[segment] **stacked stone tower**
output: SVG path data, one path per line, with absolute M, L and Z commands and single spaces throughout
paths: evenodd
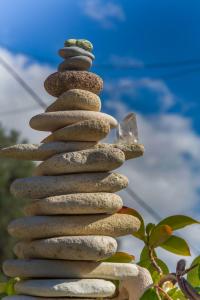
M 147 271 L 131 263 L 114 263 L 104 261 L 116 253 L 117 249 L 117 237 L 126 235 L 138 230 L 141 222 L 134 216 L 116 213 L 123 207 L 122 199 L 115 193 L 125 188 L 128 184 L 128 180 L 125 176 L 112 171 L 122 165 L 126 159 L 137 157 L 143 154 L 143 146 L 136 143 L 130 144 L 121 143 L 117 144 L 104 144 L 99 141 L 107 136 L 111 128 L 117 127 L 118 123 L 113 117 L 101 112 L 101 101 L 98 95 L 102 91 L 103 83 L 101 78 L 95 74 L 88 71 L 92 64 L 94 57 L 91 44 L 84 40 L 68 40 L 63 48 L 59 50 L 59 55 L 65 60 L 58 66 L 58 72 L 50 75 L 45 82 L 45 91 L 58 98 L 42 114 L 34 116 L 30 121 L 30 125 L 33 129 L 51 132 L 40 144 L 23 144 L 1 149 L 0 156 L 42 161 L 36 168 L 32 177 L 14 180 L 10 191 L 17 197 L 25 197 L 32 200 L 24 207 L 25 216 L 10 223 L 8 227 L 9 234 L 20 240 L 13 249 L 17 259 L 8 260 L 3 264 L 4 273 L 10 277 L 17 277 L 21 279 L 15 286 L 16 295 L 4 298 L 12 300 L 66 299 L 94 299 L 101 298 L 132 299 L 137 300 L 147 286 L 151 283 L 151 279 Z M 116 285 L 116 280 L 120 282 L 119 286 Z

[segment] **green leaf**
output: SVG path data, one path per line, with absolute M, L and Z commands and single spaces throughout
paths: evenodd
M 142 250 L 140 256 L 140 261 L 147 260 L 149 259 L 149 251 L 147 246 L 145 245 Z M 157 255 L 154 249 L 153 252 L 154 257 L 157 257 Z
M 153 277 L 154 272 L 156 271 L 153 265 L 152 266 L 152 262 L 148 259 L 141 261 L 137 264 L 140 266 L 145 268 L 149 270 L 150 273 Z M 167 274 L 169 274 L 169 270 L 167 266 L 164 261 L 161 260 L 157 258 L 154 258 L 156 262 L 161 269 L 164 275 Z
M 168 240 L 161 245 L 159 246 L 162 248 L 168 251 L 178 255 L 189 256 L 191 255 L 189 247 L 186 241 L 183 239 L 179 237 L 175 236 L 172 235 Z
M 197 264 L 198 266 L 193 269 L 189 272 L 188 271 L 187 278 L 187 279 L 192 286 L 200 286 L 200 279 L 199 272 L 200 260 L 200 256 L 196 257 L 193 261 L 191 265 L 191 267 Z
M 175 230 L 186 227 L 186 226 L 194 224 L 199 224 L 199 221 L 196 220 L 190 217 L 182 215 L 173 215 L 175 216 L 171 216 L 164 219 L 157 225 L 161 225 L 165 224 L 169 225 L 172 229 L 173 230 Z
M 159 300 L 159 299 L 156 292 L 155 288 L 151 288 L 147 290 L 146 290 L 140 299 L 141 300 Z
M 135 209 L 124 206 L 123 205 L 122 209 L 121 209 L 117 212 L 123 214 L 128 214 L 133 216 L 139 219 L 141 223 L 140 228 L 138 231 L 133 233 L 134 236 L 144 241 L 145 239 L 145 228 L 144 221 L 142 217 Z
M 146 225 L 146 234 L 149 236 L 152 230 L 155 226 L 155 224 L 151 223 L 150 223 Z
M 135 259 L 135 257 L 134 256 L 124 252 L 116 252 L 114 255 L 102 261 L 106 262 L 110 262 L 125 263 L 130 263 L 134 261 Z
M 0 282 L 0 294 L 1 294 L 5 293 L 6 289 L 6 287 L 7 283 L 3 282 Z
M 166 225 L 156 225 L 152 230 L 149 239 L 149 245 L 154 248 L 158 247 L 159 246 L 169 239 L 169 238 L 172 234 L 172 230 L 170 226 Z
M 187 299 L 179 288 L 176 287 L 167 292 L 170 297 L 174 300 L 187 300 Z

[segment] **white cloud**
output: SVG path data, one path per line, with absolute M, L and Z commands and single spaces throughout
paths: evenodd
M 123 97 L 128 96 L 134 99 L 139 98 L 142 93 L 145 92 L 152 93 L 154 96 L 154 101 L 158 101 L 160 109 L 162 112 L 166 111 L 174 105 L 176 101 L 176 97 L 170 90 L 164 81 L 156 79 L 145 77 L 137 79 L 137 78 L 124 77 L 117 80 L 109 80 L 105 85 L 105 91 L 115 99 L 121 101 L 123 100 Z
M 112 1 L 96 0 L 86 0 L 83 4 L 81 1 L 81 5 L 85 14 L 86 15 L 97 22 L 102 26 L 106 28 L 112 28 L 118 20 L 119 21 L 124 21 L 125 19 L 125 15 L 123 10 L 121 6 L 117 4 Z
M 0 99 L 0 123 L 9 130 L 14 128 L 21 131 L 23 136 L 35 142 L 39 142 L 43 136 L 48 135 L 40 132 L 38 132 L 33 130 L 28 126 L 30 118 L 34 115 L 42 112 L 43 110 L 32 98 L 7 71 L 0 64 L 0 92 L 1 90 Z M 14 54 L 6 50 L 7 49 L 0 48 L 0 55 L 8 64 L 12 66 L 17 73 L 22 77 L 43 100 L 44 102 L 49 103 L 52 101 L 52 97 L 45 92 L 43 85 L 45 78 L 54 71 L 50 66 L 46 65 L 42 65 L 34 61 L 23 55 L 19 54 Z M 11 112 L 16 110 L 16 114 Z
M 162 111 L 153 116 L 149 117 L 138 113 L 138 123 L 140 139 L 144 143 L 146 150 L 144 157 L 135 160 L 129 161 L 119 171 L 125 174 L 129 177 L 130 187 L 136 191 L 143 199 L 163 217 L 172 214 L 178 214 L 182 213 L 199 218 L 200 215 L 198 207 L 200 182 L 200 137 L 193 129 L 190 119 L 177 114 L 171 114 L 166 111 Z M 22 132 L 24 137 L 29 137 L 30 142 L 38 142 L 45 134 L 35 131 L 28 127 L 28 123 L 30 118 L 37 113 L 41 113 L 43 109 L 38 107 L 30 97 L 8 73 L 0 65 L 0 112 L 11 110 L 15 110 L 24 109 L 28 107 L 35 107 L 35 110 L 9 115 L 0 115 L 0 122 L 8 129 L 14 128 Z M 123 101 L 124 95 L 136 96 L 141 91 L 141 87 L 152 92 L 155 99 L 158 98 L 163 108 L 162 100 L 169 96 L 174 102 L 176 98 L 163 81 L 156 82 L 146 78 L 137 80 L 129 78 L 116 81 L 107 82 L 106 87 L 108 97 L 107 101 L 104 101 L 107 108 L 111 108 L 118 119 L 122 119 L 131 108 Z M 16 55 L 4 49 L 0 49 L 0 54 L 32 87 L 47 104 L 53 99 L 44 91 L 43 82 L 48 75 L 54 71 L 50 66 L 33 61 L 22 55 Z M 184 234 L 195 248 L 200 248 L 200 227 L 195 225 L 194 229 L 189 228 L 184 230 Z M 139 210 L 147 221 L 154 221 L 125 191 L 121 193 L 125 203 Z M 127 238 L 123 244 L 123 248 L 138 255 L 142 245 L 132 238 Z M 162 256 L 172 263 L 179 257 L 169 256 L 166 253 Z

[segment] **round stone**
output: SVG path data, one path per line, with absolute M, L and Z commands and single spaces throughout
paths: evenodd
M 116 289 L 115 285 L 111 282 L 106 280 L 100 279 L 36 279 L 32 280 L 19 281 L 15 285 L 15 289 L 16 293 L 19 293 L 29 295 L 44 297 L 83 297 L 83 298 L 87 297 L 91 298 L 92 297 L 110 297 L 114 295 Z
M 43 131 L 54 131 L 64 127 L 68 125 L 76 124 L 76 123 L 87 120 L 94 120 L 101 121 L 109 123 L 111 128 L 112 128 L 116 127 L 118 123 L 116 119 L 109 115 L 104 113 L 98 112 L 79 110 L 77 111 L 65 111 L 49 112 L 40 114 L 33 117 L 30 121 L 30 125 L 32 129 Z
M 124 214 L 102 215 L 90 215 L 68 216 L 42 216 L 24 217 L 13 221 L 9 224 L 8 229 L 10 235 L 17 238 L 30 240 L 37 239 L 53 237 L 65 236 L 82 235 L 96 235 L 116 237 L 123 236 L 129 234 L 131 234 L 139 229 L 140 225 L 140 221 L 135 217 L 131 215 Z
M 76 142 L 54 142 L 39 144 L 19 144 L 3 148 L 0 148 L 0 157 L 4 157 L 16 159 L 42 161 L 47 159 L 54 155 L 61 153 L 76 151 L 78 151 L 84 149 L 91 148 L 97 143 L 95 142 L 78 142 L 74 141 Z
M 69 70 L 87 71 L 88 70 L 91 68 L 92 64 L 92 59 L 86 56 L 76 56 L 74 57 L 70 57 L 66 59 L 61 63 L 59 64 L 58 69 L 59 72 L 63 72 Z
M 59 49 L 58 53 L 60 57 L 64 58 L 64 59 L 75 56 L 86 56 L 92 59 L 93 61 L 95 58 L 95 57 L 92 53 L 81 48 L 76 46 L 72 46 L 70 47 L 66 47 Z
M 139 271 L 141 268 L 135 264 L 131 263 L 117 263 L 103 262 L 81 261 L 54 260 L 39 259 L 8 259 L 3 264 L 3 270 L 6 275 L 10 277 L 31 278 L 94 278 L 114 280 L 122 280 L 128 278 L 136 279 L 140 276 Z
M 124 163 L 125 159 L 124 153 L 118 149 L 90 149 L 84 150 L 74 152 L 59 154 L 52 157 L 38 165 L 34 171 L 34 175 L 54 175 L 74 173 L 95 172 L 104 172 L 113 170 L 119 167 Z
M 88 91 L 79 89 L 72 89 L 65 92 L 54 102 L 48 107 L 47 106 L 46 112 L 60 111 L 71 110 L 83 110 L 96 111 L 100 111 L 101 109 L 101 101 L 98 95 Z
M 128 183 L 128 179 L 123 175 L 116 173 L 108 173 L 103 172 L 99 173 L 94 173 L 74 174 L 55 176 L 37 176 L 17 179 L 12 183 L 11 187 L 11 191 L 14 196 L 19 197 L 32 198 L 32 199 L 63 195 L 73 193 L 85 193 L 108 192 L 113 193 L 127 187 Z
M 107 258 L 111 256 L 116 252 L 117 248 L 117 244 L 116 240 L 111 237 L 107 236 L 66 236 L 62 237 L 57 237 L 53 238 L 36 240 L 32 241 L 22 242 L 17 243 L 14 248 L 14 252 L 18 258 L 43 258 L 52 259 L 73 260 L 98 261 Z
M 57 72 L 52 74 L 45 80 L 44 85 L 45 88 L 48 93 L 53 96 L 58 97 L 64 92 L 68 90 L 76 88 L 90 91 L 96 94 L 100 93 L 103 87 L 103 82 L 101 78 L 97 75 L 93 73 L 85 71 L 67 71 L 63 72 Z
M 122 208 L 123 204 L 122 200 L 120 196 L 112 193 L 76 193 L 74 194 L 70 194 L 39 199 L 33 200 L 32 202 L 25 206 L 24 211 L 26 215 L 62 215 L 67 214 L 65 215 L 92 214 L 99 214 L 103 213 L 112 214 L 118 211 Z
M 55 141 L 80 141 L 93 142 L 97 142 L 107 136 L 110 130 L 110 126 L 108 122 L 103 121 L 99 120 L 91 119 L 92 120 L 87 120 L 70 125 L 53 132 L 52 134 L 48 136 L 41 142 L 46 143 L 47 143 Z

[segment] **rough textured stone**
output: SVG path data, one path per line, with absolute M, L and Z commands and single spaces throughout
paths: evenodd
M 96 278 L 114 280 L 124 280 L 129 278 L 133 278 L 139 282 L 138 277 L 142 281 L 140 269 L 143 270 L 143 269 L 134 264 L 130 263 L 118 263 L 82 261 L 51 260 L 39 259 L 10 259 L 5 261 L 3 265 L 3 270 L 7 276 L 11 277 L 32 278 L 46 278 L 44 277 L 53 278 Z M 144 273 L 144 279 L 149 278 L 149 274 Z
M 90 119 L 92 120 L 87 120 L 70 125 L 53 132 L 52 134 L 47 137 L 42 141 L 43 143 L 55 141 L 89 141 L 96 142 L 106 137 L 110 130 L 110 127 L 108 123 L 104 121 L 96 120 L 94 120 Z
M 88 70 L 91 68 L 92 64 L 92 59 L 86 56 L 76 56 L 74 57 L 70 57 L 66 59 L 61 63 L 59 64 L 58 69 L 59 72 L 63 72 L 69 70 L 87 71 Z
M 0 148 L 0 157 L 4 157 L 16 159 L 42 161 L 47 159 L 54 155 L 61 153 L 77 151 L 89 148 L 92 148 L 95 144 L 96 146 L 96 142 L 81 142 L 76 141 L 72 142 L 54 142 L 39 144 L 19 144 L 3 148 Z
M 28 242 L 20 242 L 16 244 L 14 248 L 14 252 L 18 258 L 45 258 L 52 259 L 73 260 L 77 260 L 96 261 L 101 260 L 107 258 L 111 256 L 116 252 L 117 248 L 117 244 L 116 240 L 111 237 L 105 236 L 66 236 L 62 237 L 57 237 L 48 239 L 44 239 L 36 240 Z
M 32 202 L 25 206 L 24 211 L 26 215 L 61 215 L 68 214 L 66 215 L 75 214 L 96 214 L 105 213 L 110 214 L 114 213 L 118 211 L 122 208 L 123 204 L 122 199 L 118 195 L 111 193 L 77 193 L 73 194 L 70 194 L 40 199 L 33 200 Z
M 147 288 L 148 289 L 151 285 L 152 287 L 153 282 L 150 274 L 148 270 L 139 266 L 138 265 L 138 270 L 139 272 L 137 277 L 130 278 L 126 278 L 120 281 L 119 289 L 119 293 L 118 297 L 113 299 L 114 300 L 128 300 L 126 299 L 133 300 L 139 300 Z
M 90 215 L 68 216 L 40 216 L 26 217 L 15 220 L 10 223 L 8 227 L 8 231 L 10 235 L 17 238 L 30 240 L 44 238 L 64 236 L 83 235 L 102 235 L 114 237 L 123 236 L 129 234 L 131 234 L 139 229 L 140 225 L 140 221 L 135 217 L 131 215 L 124 214 L 102 215 Z
M 71 110 L 83 110 L 96 111 L 100 111 L 101 109 L 101 101 L 99 97 L 95 94 L 91 92 L 85 90 L 77 89 L 72 89 L 65 92 L 54 102 L 48 107 L 47 106 L 46 112 L 60 111 Z
M 17 159 L 42 161 L 47 159 L 54 155 L 61 153 L 77 151 L 84 149 L 91 148 L 103 149 L 106 148 L 115 148 L 119 149 L 124 152 L 126 160 L 139 157 L 139 156 L 143 155 L 144 151 L 144 146 L 141 144 L 110 144 L 106 143 L 86 142 L 80 142 L 74 141 L 76 142 L 53 142 L 41 144 L 21 144 L 3 148 L 0 148 L 0 157 L 5 157 Z
M 17 179 L 13 182 L 11 186 L 11 193 L 17 197 L 42 198 L 67 194 L 72 193 L 81 193 L 88 192 L 86 193 L 105 192 L 116 192 L 128 186 L 128 181 L 127 177 L 117 173 L 95 173 L 75 174 L 55 176 L 39 176 L 24 178 Z
M 89 150 L 84 150 L 56 155 L 38 165 L 35 170 L 34 175 L 54 175 L 74 173 L 95 172 L 101 172 L 110 171 L 115 169 L 119 167 L 124 163 L 125 159 L 124 153 L 118 149 L 87 149 Z
M 102 149 L 103 148 L 115 148 L 119 149 L 124 152 L 125 156 L 125 159 L 128 160 L 134 158 L 136 158 L 143 155 L 144 153 L 144 146 L 141 144 L 123 144 L 119 143 L 113 144 L 103 143 L 99 143 L 95 145 L 94 148 Z
M 89 57 L 93 60 L 95 59 L 94 55 L 92 53 L 81 48 L 76 46 L 72 46 L 70 47 L 66 47 L 59 49 L 58 53 L 60 57 L 65 58 L 76 56 L 83 55 L 83 56 L 87 56 Z
M 15 289 L 17 293 L 25 294 L 29 295 L 45 297 L 84 297 L 82 298 L 89 297 L 110 297 L 114 295 L 116 289 L 115 285 L 111 282 L 106 280 L 100 279 L 43 279 L 35 280 L 29 280 L 21 281 L 15 284 Z
M 103 80 L 97 75 L 93 73 L 85 71 L 68 71 L 64 72 L 57 72 L 52 74 L 45 80 L 44 85 L 45 88 L 48 93 L 53 96 L 58 97 L 64 92 L 68 90 L 76 88 L 90 91 L 94 93 L 99 94 L 101 91 L 103 87 Z
M 113 117 L 104 113 L 98 112 L 86 111 L 82 110 L 78 110 L 76 111 L 65 111 L 49 112 L 40 114 L 33 117 L 30 121 L 30 125 L 33 129 L 43 131 L 54 131 L 64 127 L 68 125 L 77 124 L 75 123 L 83 121 L 88 120 L 95 120 L 108 122 L 111 128 L 116 127 L 118 123 L 117 122 Z

